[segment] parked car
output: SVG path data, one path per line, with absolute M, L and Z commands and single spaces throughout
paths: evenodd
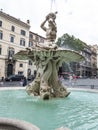
M 31 76 L 28 76 L 27 80 L 32 81 L 36 78 L 35 77 L 34 75 L 29 75 Z
M 69 79 L 70 78 L 70 74 L 63 74 L 64 79 Z
M 62 75 L 64 79 L 69 79 L 70 77 L 70 75 L 73 75 L 71 73 L 63 72 L 60 74 Z
M 5 81 L 20 81 L 25 77 L 22 75 L 10 75 L 10 76 L 5 78 Z

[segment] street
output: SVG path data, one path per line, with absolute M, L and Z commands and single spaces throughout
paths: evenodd
M 70 81 L 71 80 L 63 80 L 62 83 L 68 87 L 72 87 L 85 88 L 98 89 L 98 79 L 92 79 L 89 78 L 85 79 L 78 79 L 74 80 L 74 79 Z
M 0 87 L 12 87 L 21 86 L 21 83 L 17 81 L 18 82 L 9 82 L 3 81 L 5 82 L 0 82 Z
M 98 79 L 92 79 L 86 78 L 88 79 L 81 79 L 71 80 L 71 81 L 67 79 L 64 79 L 61 81 L 63 85 L 67 86 L 68 87 L 72 87 L 85 88 L 98 89 Z M 19 81 L 13 81 L 11 82 L 7 81 L 9 82 L 3 81 L 5 82 L 0 82 L 0 87 L 21 87 L 22 85 L 23 84 Z M 28 81 L 28 85 L 30 82 L 31 81 Z
M 22 82 L 20 81 L 3 81 L 5 82 L 0 82 L 0 87 L 22 87 Z M 27 82 L 30 83 L 30 81 Z

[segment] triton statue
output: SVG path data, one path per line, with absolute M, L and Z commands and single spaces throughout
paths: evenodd
M 53 13 L 49 13 L 46 17 L 46 18 L 42 24 L 41 23 L 41 27 L 45 32 L 46 30 L 46 37 L 47 41 L 52 42 L 54 42 L 56 38 L 57 28 L 55 20 L 56 18 L 56 14 L 57 12 Z M 48 28 L 47 28 L 44 26 L 47 21 L 48 23 Z
M 59 48 L 55 43 L 57 29 L 55 21 L 56 17 L 56 13 L 49 13 L 44 21 L 41 25 L 41 27 L 45 32 L 46 30 L 46 43 L 38 43 L 36 46 L 26 50 L 27 51 L 21 51 L 16 54 L 15 57 L 18 58 L 22 59 L 27 57 L 28 58 L 32 59 L 35 63 L 37 69 L 37 73 L 36 77 L 33 82 L 29 84 L 26 88 L 27 93 L 30 95 L 35 96 L 39 96 L 43 99 L 45 100 L 47 99 L 56 98 L 61 97 L 59 98 L 67 97 L 70 93 L 67 89 L 65 85 L 64 87 L 58 77 L 58 73 L 59 67 L 61 67 L 63 62 L 80 61 L 84 59 L 84 57 L 78 53 L 72 50 L 65 49 L 63 48 Z M 48 22 L 48 26 L 46 29 L 45 24 L 47 22 Z

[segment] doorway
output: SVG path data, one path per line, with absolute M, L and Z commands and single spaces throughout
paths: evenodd
M 7 76 L 9 76 L 13 74 L 13 64 L 8 64 L 7 69 Z

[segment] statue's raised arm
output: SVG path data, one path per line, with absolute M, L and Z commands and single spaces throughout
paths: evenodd
M 46 17 L 46 19 L 42 22 L 41 27 L 45 32 L 46 30 L 46 38 L 48 42 L 54 42 L 56 38 L 57 30 L 56 21 L 55 23 L 56 15 L 57 12 L 53 13 L 49 13 Z M 45 27 L 46 22 L 48 22 L 48 27 Z

